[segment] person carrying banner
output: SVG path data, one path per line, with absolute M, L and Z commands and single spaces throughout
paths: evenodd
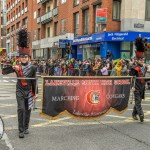
M 18 44 L 19 50 L 20 64 L 8 67 L 3 69 L 2 72 L 4 75 L 7 74 L 14 72 L 16 73 L 18 78 L 22 78 L 17 80 L 16 91 L 16 96 L 18 107 L 18 122 L 19 134 L 19 138 L 24 138 L 24 134 L 29 134 L 29 130 L 28 132 L 30 117 L 31 109 L 33 106 L 33 102 L 37 97 L 36 78 L 36 69 L 32 64 L 31 66 L 30 57 L 30 51 L 28 45 L 28 33 L 26 29 L 23 29 L 19 31 L 18 36 Z M 32 78 L 30 79 L 23 79 L 25 78 Z
M 133 109 L 132 116 L 134 120 L 138 120 L 137 114 L 138 116 L 139 114 L 139 118 L 142 123 L 144 120 L 144 115 L 143 110 L 141 104 L 145 91 L 145 79 L 141 77 L 145 77 L 146 69 L 143 64 L 144 64 L 144 60 L 143 58 L 139 58 L 137 61 L 136 65 L 131 68 L 130 75 L 135 77 L 134 82 L 133 80 L 134 84 L 132 84 L 132 92 L 134 92 L 134 94 L 135 104 Z

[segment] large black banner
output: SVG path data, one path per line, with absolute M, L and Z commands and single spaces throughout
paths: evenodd
M 73 115 L 73 116 L 89 118 L 90 117 L 96 117 L 101 116 L 105 114 L 110 110 L 112 109 L 112 108 L 118 112 L 122 112 L 126 109 L 128 105 L 129 95 L 130 93 L 131 77 L 119 77 L 115 78 L 111 77 L 43 77 L 43 94 L 41 108 L 41 114 L 50 117 L 58 117 L 58 115 L 66 113 L 66 112 Z

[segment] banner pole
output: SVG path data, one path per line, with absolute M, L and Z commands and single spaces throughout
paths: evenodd
M 134 98 L 134 92 L 132 92 L 132 99 L 130 103 L 131 104 L 133 104 Z M 136 79 L 135 77 L 133 84 L 134 89 L 135 87 L 135 85 Z
M 35 111 L 36 108 L 37 110 L 36 103 L 36 99 L 34 99 L 33 107 L 33 111 Z M 38 78 L 36 76 L 36 85 L 35 94 L 36 96 L 38 85 Z

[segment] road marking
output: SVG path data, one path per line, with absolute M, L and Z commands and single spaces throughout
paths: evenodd
M 10 82 L 7 80 L 3 80 L 3 82 L 8 82 L 6 83 Z
M 2 118 L 5 119 L 16 118 L 18 116 L 16 115 L 7 115 Z
M 145 106 L 150 106 L 150 104 L 141 104 Z
M 70 117 L 64 117 L 66 118 L 62 118 L 55 120 L 51 120 L 47 122 L 38 124 L 32 125 L 32 127 L 40 127 L 48 125 L 52 123 L 60 122 L 61 121 L 66 120 L 72 118 Z
M 150 111 L 144 111 L 144 116 L 150 115 Z
M 17 105 L 13 104 L 0 104 L 0 108 L 7 107 L 13 107 Z
M 9 77 L 1 77 L 5 79 L 11 78 Z
M 2 139 L 3 140 L 5 141 L 6 145 L 10 150 L 14 150 L 14 149 L 6 133 L 4 133 L 4 135 Z
M 77 120 L 76 122 L 68 122 L 65 120 L 72 119 L 71 117 L 66 117 L 55 120 L 50 120 L 37 118 L 31 117 L 31 121 L 32 120 L 44 121 L 42 123 L 31 125 L 31 128 L 38 128 L 51 127 L 64 126 L 68 126 L 75 125 L 73 126 L 80 125 L 89 125 L 106 124 L 120 124 L 127 123 L 140 122 L 134 120 L 130 117 L 121 116 L 113 115 L 107 115 L 106 117 L 114 118 L 112 117 L 120 118 L 120 119 L 124 118 L 124 120 L 103 121 L 99 120 L 93 120 L 92 122 L 90 119 L 88 123 L 85 119 L 84 122 L 81 122 Z M 9 115 L 9 116 L 5 114 L 6 115 L 1 114 L 1 116 L 4 116 L 4 119 L 8 119 L 10 118 L 17 117 L 17 115 Z M 17 129 L 17 125 L 15 128 L 15 126 L 13 127 L 8 127 L 5 129 L 10 130 Z M 150 111 L 144 111 L 146 117 L 147 116 L 150 114 Z M 144 119 L 144 122 L 149 123 L 150 123 L 150 119 Z M 131 110 L 133 109 L 129 109 L 127 110 Z
M 106 115 L 106 117 L 109 116 L 108 117 L 121 118 L 125 118 L 123 119 L 128 118 L 130 117 L 121 116 L 113 115 Z
M 81 126 L 92 125 L 96 125 L 111 124 L 116 124 L 131 123 L 139 123 L 139 121 L 136 121 L 131 118 L 126 120 L 110 121 L 101 121 L 97 122 L 99 121 L 91 122 L 79 122 L 79 121 L 74 123 L 72 122 L 65 122 L 67 121 L 63 122 L 59 122 L 59 124 L 48 123 L 48 124 L 40 126 L 35 125 L 31 125 L 31 129 L 39 128 L 52 127 L 58 127 L 63 126 L 61 127 L 70 126 Z M 15 127 L 6 127 L 6 130 L 14 130 L 18 129 L 16 125 Z M 150 119 L 144 119 L 144 123 L 150 123 Z
M 15 86 L 17 84 L 14 83 L 10 83 L 12 84 L 2 84 L 1 83 L 0 88 L 5 89 L 3 88 L 9 86 L 10 87 L 11 85 L 11 88 Z M 6 82 L 5 81 L 5 83 L 6 83 Z M 8 83 L 8 82 L 7 81 L 7 83 Z
M 46 126 L 35 126 L 37 127 L 31 126 L 31 128 L 39 128 L 50 127 L 65 126 L 72 126 L 70 125 L 75 126 L 79 125 L 77 126 L 84 125 L 82 126 L 87 125 L 94 125 L 109 124 L 116 124 L 131 123 L 136 123 L 136 121 L 131 118 L 126 120 L 112 121 L 101 121 L 97 122 L 99 121 L 91 122 L 78 122 L 74 123 L 70 122 L 60 122 L 60 124 L 49 124 Z M 144 119 L 144 122 L 149 123 L 150 123 L 150 119 Z M 138 120 L 137 122 L 139 122 Z
M 11 80 L 11 81 L 16 83 L 18 81 L 15 80 Z

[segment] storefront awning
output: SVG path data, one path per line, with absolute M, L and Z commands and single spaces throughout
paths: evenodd
M 88 44 L 90 43 L 105 42 L 116 42 L 131 41 L 136 41 L 134 40 L 138 37 L 146 38 L 150 43 L 150 32 L 105 32 L 101 33 L 98 33 L 90 35 L 83 36 L 77 37 L 74 39 L 72 45 Z

